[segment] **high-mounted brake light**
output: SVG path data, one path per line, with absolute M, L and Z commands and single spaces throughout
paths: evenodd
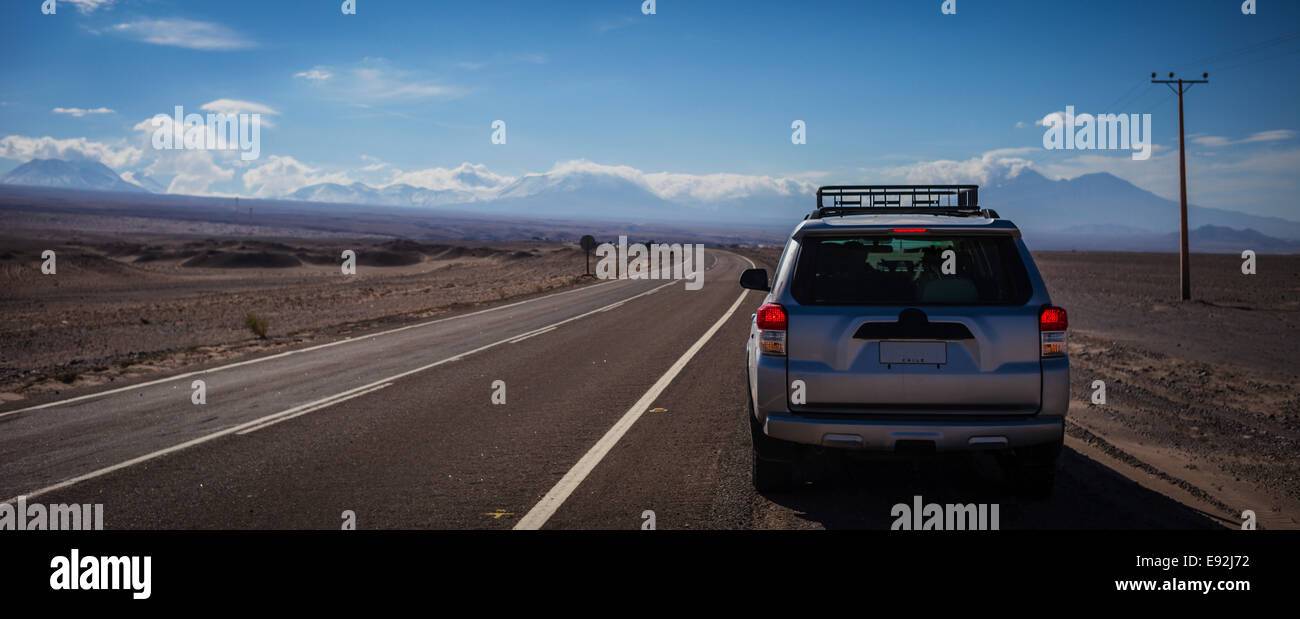
M 768 303 L 758 309 L 755 319 L 759 334 L 760 352 L 765 355 L 784 356 L 786 352 L 786 333 L 788 322 L 788 318 L 784 307 L 778 304 Z
M 1053 306 L 1044 306 L 1039 312 L 1041 353 L 1041 357 L 1058 357 L 1067 355 L 1067 342 L 1068 316 L 1064 309 Z
M 891 231 L 897 233 L 921 233 L 926 232 L 929 230 L 926 228 L 898 228 Z

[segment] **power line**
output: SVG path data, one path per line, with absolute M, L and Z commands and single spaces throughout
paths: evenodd
M 1300 38 L 1300 31 L 1297 31 L 1254 43 L 1238 48 L 1217 52 L 1204 58 L 1187 63 L 1179 63 L 1174 66 L 1182 68 L 1193 65 L 1209 68 L 1208 64 L 1214 64 L 1239 58 Z M 1149 98 L 1150 92 L 1157 90 L 1138 91 L 1138 88 L 1147 80 L 1140 80 L 1135 86 L 1131 87 L 1114 102 L 1102 110 L 1120 110 Z M 1274 56 L 1258 59 L 1226 68 L 1216 68 L 1217 72 L 1243 67 L 1260 61 L 1278 58 L 1300 53 L 1300 48 Z
M 1249 54 L 1300 38 L 1300 31 L 1280 36 L 1232 50 L 1222 52 L 1179 66 L 1185 68 L 1189 65 L 1195 65 L 1199 67 L 1208 67 L 1214 64 Z
M 1124 103 L 1123 107 L 1114 109 L 1132 109 L 1139 110 L 1148 105 L 1148 101 L 1152 99 L 1152 93 L 1159 95 L 1160 91 L 1156 88 L 1149 88 L 1143 91 L 1135 97 L 1131 98 Z
M 1102 108 L 1103 111 L 1107 111 L 1119 109 L 1118 104 L 1126 99 L 1136 92 L 1141 87 L 1146 84 L 1146 79 L 1140 80 L 1132 87 L 1108 106 Z
M 1226 71 L 1248 66 L 1258 63 L 1300 53 L 1300 49 L 1295 49 L 1273 56 L 1259 58 L 1225 68 L 1216 69 L 1218 71 Z

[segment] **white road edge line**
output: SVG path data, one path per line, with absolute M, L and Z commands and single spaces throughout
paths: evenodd
M 234 433 L 261 425 L 284 416 L 291 415 L 373 387 L 397 380 L 463 358 L 508 342 L 521 336 L 517 334 L 447 358 L 308 403 L 275 413 L 134 458 L 75 477 L 22 495 L 29 499 L 141 463 Z M 603 307 L 527 332 L 531 333 L 560 326 L 603 311 Z M 671 280 L 666 283 L 623 300 L 620 303 L 643 297 L 680 282 L 680 280 Z M 3 502 L 16 503 L 18 497 L 13 497 Z
M 306 414 L 324 409 L 354 398 L 381 390 L 394 384 L 390 382 L 343 397 L 334 399 L 322 404 L 291 414 L 277 418 L 260 425 L 242 430 L 236 433 L 238 435 L 245 435 L 274 425 L 287 420 L 296 418 Z
M 505 309 L 532 302 L 589 289 L 617 281 L 630 281 L 628 280 L 609 280 L 603 282 L 504 305 L 401 327 L 353 338 L 351 337 L 305 348 L 293 350 L 207 369 L 194 371 L 67 399 L 27 407 L 10 411 L 0 412 L 0 418 L 20 413 L 52 407 L 146 387 L 199 375 L 221 371 L 348 343 L 361 341 L 394 333 L 485 313 Z
M 698 352 L 738 309 L 748 294 L 749 290 L 744 290 L 732 305 L 650 388 L 614 425 L 512 529 L 517 530 L 539 530 L 625 434 Z M 741 255 L 753 268 L 754 262 Z

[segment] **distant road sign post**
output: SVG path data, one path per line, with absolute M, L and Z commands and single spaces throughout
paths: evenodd
M 590 268 L 590 256 L 592 251 L 597 247 L 597 243 L 593 236 L 589 235 L 584 235 L 580 241 L 580 245 L 586 254 L 586 268 L 585 275 L 591 275 Z

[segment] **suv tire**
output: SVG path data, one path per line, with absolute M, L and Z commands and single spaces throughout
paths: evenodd
M 756 419 L 752 401 L 747 396 L 748 406 L 747 416 L 749 420 L 753 450 L 752 457 L 752 481 L 754 489 L 761 493 L 789 491 L 795 487 L 796 469 L 792 451 L 786 445 L 777 445 L 778 441 L 767 436 Z

